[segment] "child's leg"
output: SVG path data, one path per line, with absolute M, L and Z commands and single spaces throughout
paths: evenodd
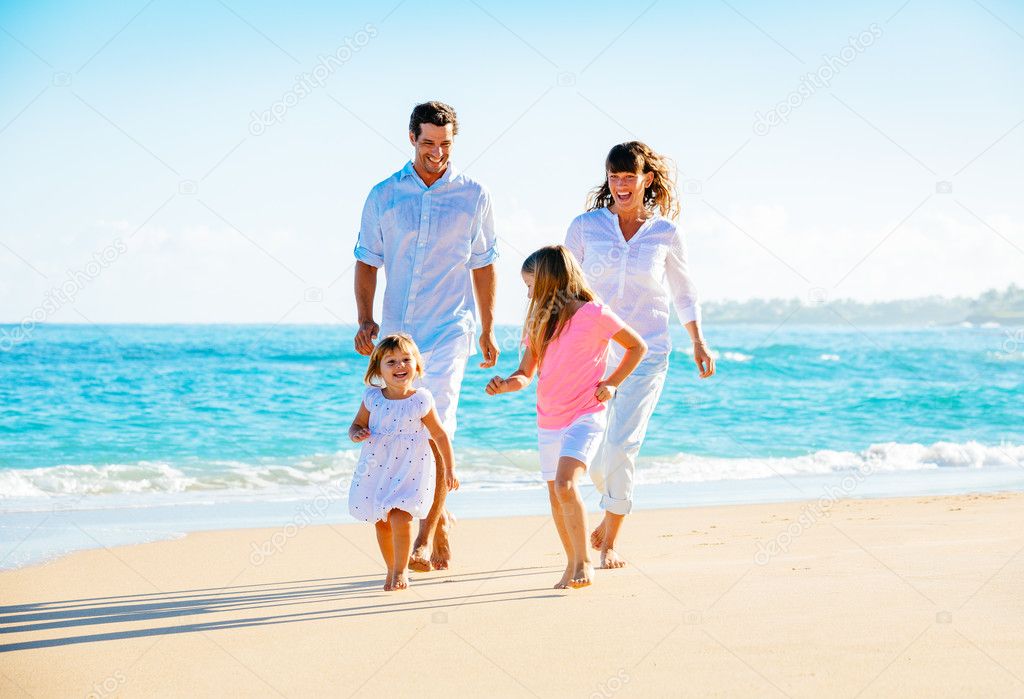
M 567 559 L 566 569 L 562 577 L 553 589 L 567 589 L 575 568 L 575 552 L 567 531 L 561 503 L 556 493 L 554 481 L 548 481 L 549 498 L 553 520 L 561 542 L 566 553 Z
M 392 591 L 408 588 L 407 566 L 411 549 L 412 531 L 412 515 L 408 512 L 393 508 L 388 515 L 388 519 L 392 535 L 393 559 L 391 572 L 392 578 Z
M 554 491 L 560 505 L 567 534 L 574 555 L 574 569 L 569 583 L 569 587 L 582 587 L 590 584 L 593 572 L 586 540 L 586 512 L 577 483 L 578 477 L 586 468 L 585 463 L 575 458 L 563 456 L 559 458 L 558 466 L 554 483 Z
M 378 544 L 387 568 L 387 575 L 384 587 L 384 590 L 389 591 L 392 589 L 393 581 L 392 571 L 394 567 L 394 559 L 393 536 L 390 521 L 375 521 L 375 528 Z

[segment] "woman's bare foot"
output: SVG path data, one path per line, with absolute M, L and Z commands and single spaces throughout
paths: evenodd
M 438 522 L 434 538 L 432 551 L 429 563 L 434 570 L 448 570 L 451 558 L 451 532 L 454 519 L 449 512 L 445 511 Z
M 432 568 L 431 563 L 426 557 L 426 545 L 415 548 L 410 557 L 408 563 L 408 568 L 414 571 L 421 572 L 429 572 Z
M 596 550 L 601 550 L 603 545 L 605 534 L 605 522 L 603 519 L 592 532 L 590 538 L 591 546 Z
M 391 590 L 394 591 L 407 589 L 409 585 L 406 571 L 402 571 L 394 574 Z
M 588 561 L 574 566 L 572 578 L 569 582 L 570 588 L 580 588 L 588 586 L 592 583 L 592 579 L 594 575 L 594 570 L 592 566 Z
M 610 548 L 601 551 L 601 568 L 606 569 L 623 568 L 626 564 L 625 560 L 620 557 L 615 550 Z
M 555 584 L 553 589 L 568 589 L 570 581 L 575 568 L 571 560 L 567 565 L 567 567 L 561 579 Z
M 388 571 L 386 579 L 383 588 L 384 591 L 393 591 L 394 579 L 393 575 L 391 571 Z

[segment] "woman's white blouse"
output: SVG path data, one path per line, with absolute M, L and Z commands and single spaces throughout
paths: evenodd
M 669 334 L 670 302 L 674 305 L 681 322 L 699 321 L 701 315 L 697 292 L 688 270 L 685 246 L 680 233 L 673 222 L 658 215 L 649 218 L 628 242 L 623 239 L 616 215 L 604 207 L 576 217 L 570 225 L 565 243 L 581 264 L 589 283 L 606 304 L 644 338 L 652 355 L 671 352 L 671 342 Z

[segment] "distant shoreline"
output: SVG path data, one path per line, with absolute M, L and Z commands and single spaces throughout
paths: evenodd
M 1024 325 L 1024 288 L 1012 285 L 1001 291 L 992 289 L 974 298 L 934 296 L 874 302 L 865 302 L 848 299 L 822 300 L 791 298 L 736 300 L 707 300 L 702 303 L 704 320 L 710 325 L 761 324 L 791 324 L 850 326 L 950 327 L 968 323 L 975 325 L 997 323 L 1001 326 Z M 83 326 L 131 326 L 146 327 L 225 326 L 236 327 L 257 326 L 318 327 L 356 325 L 353 320 L 334 323 L 294 323 L 266 321 L 170 321 L 157 323 L 141 321 L 38 323 L 38 327 Z M 18 327 L 21 321 L 0 321 L 0 329 Z M 519 321 L 498 323 L 502 326 L 518 325 Z
M 997 322 L 1000 326 L 1020 324 L 1024 326 L 1024 288 L 1011 285 L 1002 291 L 990 290 L 975 298 L 961 297 L 950 298 L 937 296 L 869 303 L 846 299 L 827 300 L 823 289 L 820 299 L 756 299 L 744 301 L 718 301 L 710 300 L 703 304 L 704 318 L 709 325 L 749 323 L 787 323 L 823 325 L 955 326 L 967 323 L 974 325 Z
M 787 318 L 791 314 L 764 316 L 717 316 L 713 311 L 703 313 L 703 320 L 710 325 L 728 326 L 751 325 L 778 325 L 784 322 L 788 326 L 828 326 L 849 328 L 852 322 L 859 328 L 879 327 L 910 330 L 934 328 L 982 327 L 989 323 L 993 327 L 1015 328 L 1024 325 L 1024 316 L 1006 317 L 973 317 L 955 320 L 887 319 L 882 320 L 845 314 L 843 320 L 833 315 L 831 319 L 805 315 L 801 310 Z M 135 321 L 113 322 L 70 322 L 37 323 L 36 329 L 43 328 L 55 329 L 64 328 L 154 328 L 159 329 L 194 328 L 344 328 L 355 325 L 355 321 L 341 321 L 329 323 L 244 321 L 240 322 L 143 322 Z M 521 328 L 517 323 L 496 323 L 495 329 Z M 0 330 L 18 327 L 18 323 L 0 322 Z
M 868 318 L 850 315 L 840 319 L 834 316 L 830 319 L 804 315 L 799 311 L 790 317 L 785 316 L 757 317 L 717 317 L 705 311 L 703 318 L 710 325 L 765 325 L 778 324 L 785 321 L 787 325 L 797 326 L 804 325 L 846 327 L 852 324 L 862 327 L 886 327 L 908 329 L 950 328 L 963 327 L 1011 327 L 1024 326 L 1024 316 L 1004 317 L 972 317 L 956 320 L 927 320 L 900 318 L 886 319 Z

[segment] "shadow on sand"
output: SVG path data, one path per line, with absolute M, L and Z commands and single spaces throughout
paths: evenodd
M 80 629 L 89 633 L 0 644 L 0 652 L 34 649 L 111 640 L 208 631 L 425 610 L 435 611 L 462 606 L 562 597 L 548 587 L 478 593 L 474 590 L 466 594 L 438 597 L 409 599 L 420 589 L 454 583 L 484 582 L 501 578 L 543 575 L 547 578 L 555 568 L 538 567 L 458 574 L 444 574 L 430 578 L 414 578 L 412 590 L 406 592 L 385 593 L 379 574 L 280 582 L 255 585 L 199 589 L 0 606 L 0 635 Z M 225 619 L 209 619 L 208 615 L 288 607 L 316 603 L 316 610 L 270 613 Z M 148 622 L 156 620 L 175 620 L 176 624 L 103 632 L 103 625 Z M 342 606 L 322 607 L 340 601 Z

